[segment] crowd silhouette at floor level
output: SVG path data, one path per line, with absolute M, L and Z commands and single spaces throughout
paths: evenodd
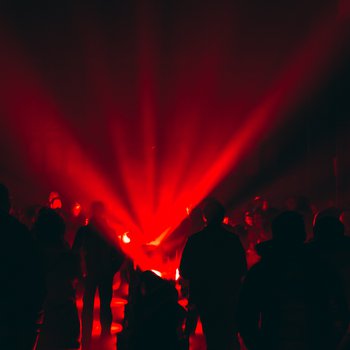
M 310 227 L 311 211 L 307 209 L 282 211 L 272 210 L 261 203 L 246 213 L 244 222 L 233 227 L 224 220 L 225 208 L 214 199 L 205 200 L 201 209 L 206 224 L 197 232 L 189 232 L 187 242 L 181 245 L 182 255 L 179 269 L 183 284 L 187 286 L 188 306 L 184 308 L 178 304 L 178 292 L 173 281 L 164 280 L 150 271 L 140 271 L 124 254 L 107 222 L 103 202 L 93 202 L 90 222 L 86 226 L 80 218 L 78 234 L 67 243 L 65 234 L 68 226 L 59 210 L 46 207 L 41 208 L 29 228 L 10 214 L 10 196 L 7 188 L 0 184 L 0 232 L 3 244 L 0 255 L 0 267 L 4 282 L 0 290 L 0 348 L 22 350 L 34 349 L 47 350 L 90 349 L 94 295 L 98 288 L 101 300 L 100 319 L 102 327 L 101 337 L 109 337 L 112 318 L 110 306 L 113 276 L 123 265 L 127 275 L 129 291 L 122 331 L 118 336 L 117 346 L 119 350 L 160 349 L 182 350 L 189 348 L 189 339 L 194 332 L 199 317 L 201 321 L 208 349 L 289 350 L 350 350 L 349 316 L 350 296 L 350 260 L 349 213 L 332 208 L 319 213 Z M 78 280 L 85 280 L 82 332 L 76 304 L 76 288 Z

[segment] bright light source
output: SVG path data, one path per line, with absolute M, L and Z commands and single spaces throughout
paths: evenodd
M 179 280 L 180 276 L 179 269 L 176 269 L 175 276 L 175 281 Z
M 151 271 L 155 274 L 160 277 L 162 277 L 162 273 L 160 271 L 152 269 Z
M 124 232 L 121 238 L 122 242 L 125 244 L 129 244 L 131 241 L 130 237 L 128 235 L 129 232 Z

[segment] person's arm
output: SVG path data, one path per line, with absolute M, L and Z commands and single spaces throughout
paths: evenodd
M 238 236 L 237 238 L 238 244 L 238 250 L 237 248 L 238 253 L 239 267 L 240 265 L 242 269 L 241 272 L 241 277 L 243 277 L 246 275 L 247 271 L 247 266 L 246 253 L 240 240 Z
M 84 227 L 80 227 L 77 232 L 75 238 L 74 243 L 73 241 L 72 251 L 76 252 L 74 253 L 79 253 L 83 245 L 85 229 Z
M 114 273 L 118 272 L 121 268 L 125 259 L 125 255 L 119 244 L 119 242 L 117 242 L 112 248 L 111 260 L 113 273 Z
M 81 259 L 78 253 L 72 252 L 70 252 L 70 263 L 71 269 L 70 274 L 71 272 L 71 278 L 75 280 L 79 280 L 83 277 L 83 273 L 81 263 Z
M 186 243 L 184 250 L 183 250 L 179 268 L 179 272 L 181 277 L 187 280 L 190 279 L 191 273 L 191 266 L 192 246 L 192 242 L 191 238 L 189 238 Z
M 85 233 L 86 228 L 85 227 L 81 227 L 77 232 L 72 248 L 72 251 L 79 263 L 78 262 L 78 267 L 76 271 L 79 273 L 80 278 L 85 277 L 87 272 L 86 270 L 86 266 L 85 257 L 82 249 L 84 244 L 85 237 L 86 231 Z

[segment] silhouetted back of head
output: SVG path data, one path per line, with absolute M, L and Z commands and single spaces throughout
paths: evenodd
M 339 219 L 341 215 L 341 210 L 338 208 L 334 207 L 330 207 L 328 208 L 318 212 L 315 216 L 313 221 L 313 225 L 315 226 L 317 221 L 324 217 L 333 217 Z
M 335 240 L 339 238 L 340 237 L 344 236 L 345 230 L 344 231 L 344 226 L 341 221 L 337 218 L 333 216 L 324 216 L 316 220 L 316 222 L 314 226 L 314 233 L 315 239 L 326 242 L 330 242 Z
M 304 222 L 302 215 L 297 212 L 293 211 L 286 211 L 277 216 L 272 223 L 272 232 L 273 240 L 279 243 L 286 245 L 292 245 L 290 246 L 300 245 L 304 242 L 306 238 L 306 234 Z
M 55 210 L 49 208 L 43 207 L 39 212 L 35 225 L 36 232 L 39 240 L 46 243 L 56 243 L 62 241 L 64 236 L 65 230 L 65 223 L 63 219 Z
M 201 208 L 197 206 L 195 207 L 190 211 L 189 215 L 190 219 L 195 221 L 202 220 L 203 216 L 203 213 Z
M 225 210 L 222 204 L 215 199 L 214 198 L 210 198 L 206 200 L 205 200 L 203 208 L 203 215 L 207 224 L 209 225 L 214 224 L 221 224 L 224 218 L 225 212 Z
M 90 211 L 91 217 L 91 218 L 100 219 L 104 218 L 106 210 L 104 203 L 101 201 L 95 201 L 91 203 Z
M 0 185 L 0 210 L 6 212 L 7 214 L 10 210 L 11 205 L 10 204 L 10 198 L 8 189 L 5 185 L 1 184 Z

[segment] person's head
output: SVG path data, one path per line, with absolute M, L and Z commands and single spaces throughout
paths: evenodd
M 284 245 L 294 246 L 303 244 L 306 238 L 306 234 L 303 216 L 297 212 L 293 211 L 285 211 L 277 216 L 272 223 L 272 234 L 273 240 Z
M 313 219 L 313 226 L 315 226 L 316 222 L 322 218 L 325 217 L 333 217 L 339 219 L 341 215 L 341 211 L 339 208 L 335 207 L 329 207 L 316 213 Z
M 106 211 L 106 209 L 104 203 L 101 201 L 94 201 L 91 203 L 90 212 L 90 217 L 96 220 L 100 220 L 104 219 Z
M 315 239 L 319 241 L 330 242 L 335 240 L 343 236 L 345 231 L 344 226 L 340 220 L 336 217 L 332 216 L 322 216 L 316 220 L 313 230 Z
M 207 224 L 208 225 L 217 224 L 221 224 L 224 218 L 225 214 L 225 210 L 222 204 L 215 199 L 213 198 L 209 198 L 204 202 L 203 209 L 203 215 L 204 219 Z
M 62 201 L 59 194 L 57 194 L 59 193 L 54 191 L 49 194 L 49 205 L 51 209 L 61 209 L 62 207 Z
M 195 226 L 197 226 L 204 225 L 203 218 L 203 212 L 200 206 L 196 206 L 189 212 L 189 216 L 188 217 L 191 223 Z
M 0 185 L 0 210 L 5 212 L 8 213 L 9 213 L 11 206 L 10 201 L 10 197 L 8 189 L 5 185 L 1 184 Z
M 35 223 L 35 229 L 38 239 L 43 242 L 48 243 L 57 243 L 63 241 L 64 237 L 65 229 L 65 224 L 64 220 L 59 213 L 52 209 L 44 207 L 39 211 L 37 219 Z

